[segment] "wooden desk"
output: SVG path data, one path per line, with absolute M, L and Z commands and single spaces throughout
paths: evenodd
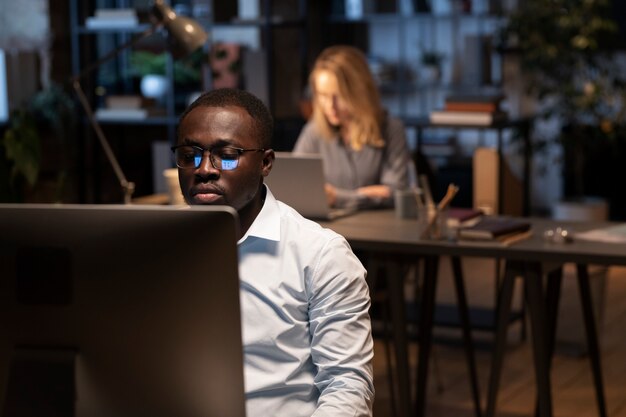
M 488 398 L 487 415 L 494 415 L 500 369 L 504 352 L 504 344 L 513 279 L 521 275 L 525 281 L 533 342 L 534 362 L 537 381 L 538 408 L 540 416 L 552 416 L 552 410 L 549 372 L 552 340 L 548 333 L 556 324 L 556 310 L 546 308 L 546 303 L 558 297 L 558 292 L 553 291 L 555 285 L 560 283 L 552 280 L 547 301 L 542 284 L 542 264 L 547 262 L 560 265 L 571 262 L 577 264 L 579 273 L 578 281 L 583 303 L 588 343 L 600 415 L 605 415 L 604 397 L 600 361 L 586 270 L 587 264 L 626 265 L 626 245 L 579 241 L 568 244 L 559 244 L 543 241 L 543 231 L 560 225 L 574 231 L 581 231 L 610 225 L 610 223 L 571 223 L 542 219 L 530 219 L 533 225 L 534 235 L 530 238 L 507 247 L 496 245 L 473 245 L 460 242 L 421 240 L 419 225 L 414 220 L 398 219 L 392 210 L 362 212 L 330 222 L 320 222 L 325 226 L 345 236 L 354 249 L 365 250 L 387 258 L 390 266 L 395 265 L 398 256 L 426 257 L 426 276 L 419 334 L 420 351 L 418 370 L 416 415 L 424 415 L 427 367 L 432 335 L 432 327 L 436 281 L 436 268 L 434 260 L 441 255 L 456 257 L 469 256 L 505 259 L 507 266 L 507 272 L 499 295 L 498 326 Z M 406 326 L 394 326 L 399 383 L 408 385 L 400 390 L 401 412 L 405 415 L 411 411 L 409 388 Z M 392 314 L 395 323 L 403 323 L 404 302 L 401 291 L 396 289 L 391 295 L 397 299 L 392 305 L 402 306 Z M 389 284 L 401 288 L 397 282 L 393 284 L 393 278 Z

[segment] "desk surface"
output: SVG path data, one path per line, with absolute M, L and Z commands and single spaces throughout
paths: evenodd
M 545 416 L 552 416 L 549 363 L 551 352 L 548 342 L 549 332 L 545 322 L 556 324 L 555 318 L 545 308 L 546 304 L 559 305 L 553 299 L 558 293 L 554 291 L 544 297 L 538 274 L 540 269 L 534 267 L 543 262 L 589 264 L 626 265 L 626 244 L 607 243 L 576 240 L 571 243 L 553 243 L 543 240 L 543 231 L 561 226 L 575 232 L 610 226 L 615 223 L 603 222 L 567 222 L 535 218 L 527 219 L 532 224 L 533 236 L 505 247 L 497 243 L 487 245 L 478 245 L 452 241 L 420 239 L 422 227 L 414 220 L 396 218 L 394 210 L 360 212 L 350 216 L 321 224 L 343 235 L 354 248 L 391 255 L 426 255 L 435 259 L 439 255 L 488 257 L 506 259 L 512 267 L 505 275 L 506 291 L 501 288 L 499 297 L 498 328 L 488 395 L 487 416 L 495 415 L 496 397 L 506 338 L 506 334 L 514 278 L 518 276 L 519 266 L 533 265 L 530 270 L 523 270 L 529 279 L 525 279 L 528 307 L 530 312 L 539 414 Z M 423 289 L 420 325 L 416 414 L 420 416 L 425 414 L 426 389 L 436 287 L 436 267 L 431 265 Z M 397 302 L 391 302 L 393 329 L 395 347 L 398 360 L 398 374 L 401 415 L 412 415 L 410 402 L 408 364 L 406 328 L 403 307 L 403 293 L 401 285 L 394 285 L 395 290 L 390 290 L 391 298 Z M 579 279 L 586 320 L 587 335 L 600 411 L 605 409 L 596 329 L 591 318 L 593 310 L 586 279 Z M 468 361 L 473 362 L 471 335 L 467 330 Z M 467 309 L 459 305 L 459 312 Z M 388 256 L 393 265 L 394 256 Z M 475 398 L 480 398 L 476 389 Z M 464 328 L 468 327 L 467 319 Z
M 360 212 L 347 217 L 320 223 L 344 236 L 355 249 L 373 250 L 380 252 L 403 254 L 419 254 L 488 257 L 499 257 L 512 260 L 527 260 L 557 262 L 561 263 L 568 262 L 619 265 L 626 265 L 626 245 L 622 244 L 596 242 L 577 240 L 571 243 L 557 244 L 543 240 L 543 231 L 561 226 L 573 232 L 577 232 L 615 225 L 609 222 L 567 222 L 548 219 L 532 218 L 527 219 L 532 223 L 533 235 L 528 239 L 514 243 L 509 246 L 503 246 L 497 243 L 491 244 L 476 244 L 443 240 L 420 239 L 420 227 L 415 220 L 397 218 L 393 210 L 375 210 Z

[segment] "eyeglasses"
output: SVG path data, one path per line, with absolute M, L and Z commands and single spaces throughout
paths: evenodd
M 233 170 L 238 167 L 239 157 L 245 152 L 260 152 L 266 149 L 245 149 L 228 146 L 217 146 L 207 149 L 193 145 L 179 145 L 171 148 L 175 156 L 176 164 L 179 168 L 186 169 L 197 169 L 201 164 L 205 152 L 209 152 L 209 159 L 213 168 L 221 170 Z

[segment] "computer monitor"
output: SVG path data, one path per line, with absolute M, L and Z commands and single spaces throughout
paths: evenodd
M 45 409 L 58 405 L 60 394 L 70 392 L 75 397 L 70 405 L 77 416 L 245 416 L 245 410 L 237 253 L 237 214 L 229 207 L 196 207 L 183 209 L 164 206 L 0 205 L 0 415 L 31 415 L 36 406 Z M 72 364 L 69 379 L 67 369 L 50 378 L 59 364 Z

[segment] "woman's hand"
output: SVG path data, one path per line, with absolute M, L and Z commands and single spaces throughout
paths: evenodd
M 337 194 L 336 188 L 332 185 L 328 183 L 325 183 L 325 190 L 328 203 L 330 207 L 334 206 L 336 200 Z
M 358 191 L 359 194 L 364 195 L 370 198 L 374 198 L 385 199 L 391 197 L 391 190 L 389 186 L 383 185 L 370 185 L 372 186 L 367 186 L 359 188 Z

